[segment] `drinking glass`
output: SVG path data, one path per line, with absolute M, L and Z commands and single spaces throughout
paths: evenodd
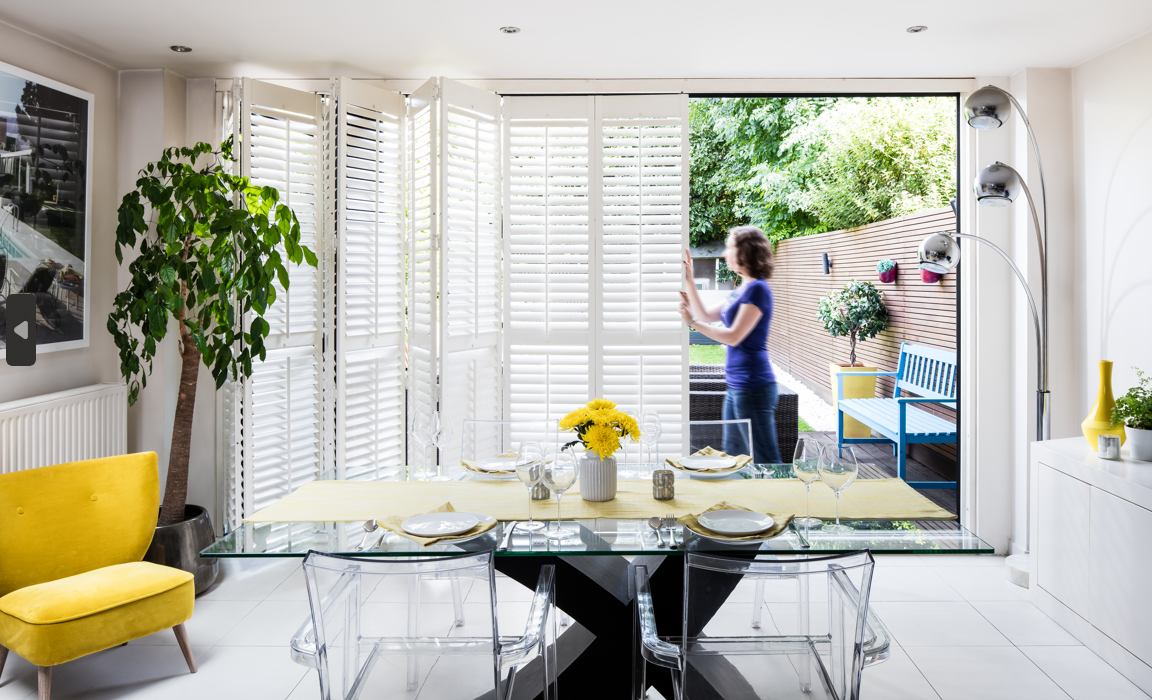
M 425 480 L 434 475 L 427 462 L 427 452 L 432 440 L 432 425 L 431 416 L 415 408 L 409 418 L 409 434 L 415 443 L 422 448 L 419 462 L 416 467 L 410 470 L 412 477 L 418 480 Z
M 532 490 L 542 481 L 544 468 L 543 455 L 541 443 L 534 441 L 523 441 L 517 453 L 515 470 L 519 480 L 527 486 L 529 493 L 529 521 L 519 523 L 516 527 L 521 530 L 534 533 L 547 525 L 543 522 L 532 520 Z
M 558 503 L 557 518 L 555 528 L 546 533 L 547 538 L 551 540 L 563 540 L 577 535 L 576 530 L 561 528 L 561 506 L 563 493 L 575 483 L 578 477 L 578 461 L 570 452 L 562 451 L 549 455 L 544 464 L 542 483 L 551 491 L 557 495 Z
M 660 418 L 657 412 L 653 410 L 643 412 L 640 418 L 641 442 L 648 447 L 648 454 L 650 458 L 654 449 L 655 453 L 655 460 L 652 462 L 658 470 L 660 466 L 658 443 L 662 433 L 662 427 Z
M 439 410 L 435 411 L 432 416 L 431 442 L 437 449 L 437 468 L 435 476 L 430 476 L 428 480 L 437 481 L 449 481 L 450 477 L 443 475 L 443 461 L 440 457 L 443 450 L 453 438 L 453 431 L 450 414 L 446 408 L 442 406 Z
M 838 534 L 846 534 L 854 531 L 853 527 L 840 524 L 839 511 L 839 499 L 841 491 L 851 484 L 856 479 L 858 472 L 858 465 L 856 456 L 852 447 L 847 446 L 843 447 L 843 456 L 839 455 L 837 450 L 832 445 L 821 451 L 819 473 L 821 481 L 833 489 L 836 497 L 836 524 L 825 524 L 822 529 L 826 532 Z
M 810 485 L 819 478 L 819 470 L 821 455 L 821 445 L 813 438 L 802 437 L 797 442 L 794 453 L 793 465 L 795 475 L 806 485 L 806 510 L 805 517 L 795 519 L 794 523 L 804 528 L 820 527 L 824 522 L 810 517 Z

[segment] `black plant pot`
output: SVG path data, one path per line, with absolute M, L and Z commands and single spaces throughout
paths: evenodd
M 213 543 L 215 537 L 208 512 L 202 507 L 190 504 L 185 506 L 185 520 L 176 524 L 157 527 L 153 539 L 144 557 L 145 561 L 180 569 L 193 574 L 195 578 L 195 593 L 199 595 L 213 585 L 218 575 L 219 567 L 217 558 L 201 558 L 198 553 Z

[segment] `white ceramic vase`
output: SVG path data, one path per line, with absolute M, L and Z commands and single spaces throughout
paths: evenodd
M 601 460 L 594 451 L 586 451 L 580 462 L 580 470 L 579 475 L 580 493 L 584 501 L 601 502 L 609 501 L 615 498 L 617 491 L 617 463 L 614 456 Z
M 1127 437 L 1126 445 L 1129 451 L 1129 454 L 1132 459 L 1144 461 L 1152 461 L 1152 430 L 1139 429 L 1128 426 L 1125 430 Z

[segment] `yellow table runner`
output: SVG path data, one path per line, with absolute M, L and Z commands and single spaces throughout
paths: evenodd
M 245 522 L 303 522 L 358 521 L 429 512 L 448 501 L 459 511 L 483 512 L 500 520 L 525 520 L 528 516 L 528 490 L 522 483 L 506 481 L 392 481 L 370 482 L 318 481 L 306 484 L 278 502 L 254 514 Z M 616 499 L 601 504 L 581 500 L 577 487 L 565 494 L 563 501 L 563 519 L 634 518 L 673 514 L 677 517 L 700 512 L 724 500 L 761 512 L 794 513 L 801 517 L 805 512 L 805 485 L 797 479 L 679 480 L 675 484 L 676 499 L 668 501 L 653 500 L 651 480 L 620 480 Z M 955 518 L 903 482 L 901 479 L 859 479 L 841 493 L 840 514 L 842 519 L 880 519 L 945 520 Z M 811 517 L 826 519 L 836 517 L 833 491 L 816 483 L 811 490 Z M 558 504 L 553 500 L 533 502 L 532 513 L 536 519 L 555 519 Z

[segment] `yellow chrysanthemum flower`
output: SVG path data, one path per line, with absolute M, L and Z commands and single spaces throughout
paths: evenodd
M 638 424 L 635 418 L 625 413 L 620 413 L 619 424 L 624 431 L 633 441 L 637 441 L 641 437 L 641 432 Z
M 589 420 L 597 425 L 605 426 L 610 425 L 618 421 L 619 412 L 614 409 L 602 408 L 588 411 Z
M 609 400 L 597 398 L 587 404 L 587 408 L 593 411 L 603 409 L 616 409 L 617 404 Z
M 563 430 L 571 430 L 580 425 L 584 424 L 590 420 L 590 412 L 586 407 L 582 407 L 573 411 L 559 421 L 559 428 Z
M 586 448 L 595 452 L 603 460 L 613 455 L 620 447 L 619 437 L 612 427 L 605 425 L 592 425 L 584 432 L 583 439 Z

